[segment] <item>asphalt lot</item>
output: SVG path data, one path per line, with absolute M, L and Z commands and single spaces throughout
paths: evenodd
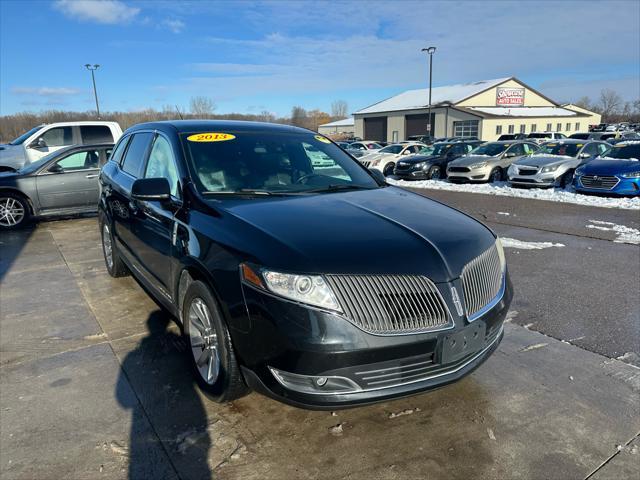
M 34 228 L 0 236 L 0 477 L 4 479 L 99 478 L 217 478 L 232 479 L 303 478 L 617 479 L 637 477 L 640 472 L 640 369 L 635 365 L 640 350 L 639 287 L 640 246 L 614 243 L 614 233 L 584 227 L 593 219 L 639 228 L 639 213 L 501 197 L 422 190 L 426 194 L 478 216 L 504 237 L 525 241 L 562 243 L 566 246 L 536 250 L 506 249 L 516 293 L 504 340 L 496 353 L 476 372 L 456 384 L 428 394 L 335 413 L 306 411 L 286 406 L 256 394 L 225 405 L 214 404 L 202 397 L 187 372 L 183 341 L 175 324 L 146 294 L 132 278 L 111 279 L 104 268 L 95 217 L 45 222 Z

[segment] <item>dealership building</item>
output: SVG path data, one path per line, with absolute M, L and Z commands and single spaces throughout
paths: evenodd
M 485 141 L 496 140 L 501 134 L 554 131 L 569 135 L 576 132 L 586 132 L 589 126 L 601 123 L 601 115 L 570 104 L 562 105 L 530 87 L 514 77 L 510 77 L 458 85 L 432 88 L 431 122 L 434 138 L 452 136 L 475 137 Z M 355 135 L 364 139 L 394 142 L 405 140 L 410 136 L 428 134 L 429 88 L 408 91 L 371 105 L 354 113 Z

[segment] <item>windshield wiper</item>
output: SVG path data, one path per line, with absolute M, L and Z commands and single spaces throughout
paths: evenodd
M 376 187 L 367 187 L 358 185 L 348 184 L 331 184 L 325 186 L 313 189 L 305 190 L 302 192 L 306 193 L 310 193 L 346 190 L 363 189 L 370 190 Z

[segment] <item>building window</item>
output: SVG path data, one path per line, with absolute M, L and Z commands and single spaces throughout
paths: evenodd
M 526 132 L 526 126 L 525 124 L 521 124 L 520 127 L 520 133 L 523 134 Z
M 514 126 L 515 125 L 509 125 L 508 128 L 508 132 L 509 134 L 513 134 L 515 129 Z
M 552 123 L 547 123 L 546 131 L 551 132 L 552 130 Z
M 564 129 L 568 132 L 571 131 L 571 123 L 567 122 L 569 123 L 566 123 L 566 128 Z
M 470 120 L 466 121 L 457 121 L 453 122 L 454 136 L 467 137 L 478 137 L 479 124 L 479 120 Z
M 531 127 L 531 131 L 532 133 L 537 131 L 537 124 L 532 124 Z
M 496 135 L 498 135 L 502 134 L 502 125 L 497 125 L 496 128 Z
M 562 125 L 561 123 L 557 123 L 556 128 L 556 132 L 560 132 L 561 130 Z
M 581 123 L 577 122 L 575 124 L 575 131 L 579 132 L 580 130 L 580 124 Z

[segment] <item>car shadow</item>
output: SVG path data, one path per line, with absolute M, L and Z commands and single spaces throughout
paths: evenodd
M 119 405 L 132 411 L 129 445 L 129 479 L 167 478 L 175 476 L 175 470 L 180 472 L 179 477 L 197 480 L 211 479 L 211 472 L 207 461 L 211 444 L 207 414 L 193 378 L 188 373 L 184 351 L 187 347 L 184 338 L 170 329 L 172 321 L 171 316 L 163 310 L 156 310 L 150 314 L 147 321 L 148 335 L 138 342 L 136 348 L 129 351 L 121 362 L 122 366 L 116 387 L 115 395 Z M 165 454 L 169 457 L 172 471 L 167 471 L 167 465 Z
M 0 230 L 0 281 L 1 281 L 21 255 L 21 253 L 34 233 L 36 226 L 32 224 L 13 230 Z

